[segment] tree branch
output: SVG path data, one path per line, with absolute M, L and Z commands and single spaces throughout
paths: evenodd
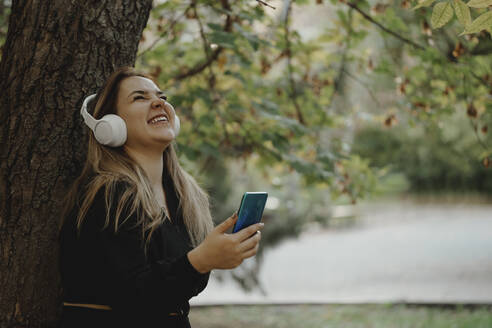
M 192 68 L 185 72 L 178 74 L 171 79 L 175 80 L 182 80 L 186 78 L 190 77 L 202 72 L 204 70 L 216 60 L 223 49 L 222 47 L 218 47 L 207 60 L 203 62 L 198 64 Z
M 350 48 L 351 43 L 352 31 L 352 25 L 353 17 L 352 13 L 353 11 L 352 7 L 349 11 L 348 23 L 347 30 L 348 34 L 346 40 L 346 45 L 343 51 L 342 56 L 341 63 L 338 72 L 337 76 L 334 81 L 334 93 L 342 93 L 343 76 L 345 72 L 345 67 L 347 59 L 347 55 Z
M 204 62 L 196 64 L 194 67 L 182 73 L 178 74 L 171 79 L 176 80 L 181 80 L 195 75 L 200 73 L 204 70 L 215 61 L 216 61 L 219 55 L 224 49 L 223 47 L 219 46 Z M 232 19 L 231 15 L 227 14 L 226 21 L 224 25 L 224 31 L 229 32 L 232 30 Z M 231 8 L 228 0 L 221 0 L 222 7 L 228 12 L 230 12 Z
M 212 108 L 217 108 L 218 103 L 220 99 L 220 95 L 215 88 L 216 80 L 216 76 L 213 71 L 211 66 L 209 66 L 210 76 L 208 80 L 210 91 L 213 96 L 212 99 Z M 203 25 L 196 9 L 196 7 L 194 7 L 195 18 L 198 22 L 203 45 L 207 58 L 207 60 L 210 60 L 210 47 L 203 28 Z M 216 113 L 219 117 L 224 133 L 226 141 L 229 141 L 229 135 L 226 128 L 225 120 L 221 114 L 219 109 Z
M 287 59 L 288 71 L 289 82 L 291 90 L 290 98 L 291 98 L 293 102 L 295 107 L 298 120 L 301 124 L 305 125 L 305 121 L 299 104 L 297 98 L 297 94 L 295 82 L 293 76 L 292 54 L 291 47 L 291 43 L 289 37 L 289 21 L 291 10 L 292 1 L 288 1 L 284 23 L 284 29 L 286 48 Z
M 470 74 L 478 81 L 482 84 L 487 87 L 492 91 L 492 83 L 489 83 L 476 74 L 475 72 L 471 71 L 470 70 Z
M 358 7 L 355 3 L 348 1 L 346 4 L 361 14 L 364 18 L 384 31 L 392 35 L 402 41 L 413 46 L 415 48 L 421 50 L 425 50 L 425 47 L 422 46 L 416 43 L 411 40 L 406 38 L 395 32 L 387 28 L 378 22 L 376 21 L 370 16 Z
M 351 78 L 355 81 L 362 85 L 367 91 L 368 93 L 376 104 L 381 108 L 382 108 L 382 105 L 374 94 L 373 92 L 366 83 L 359 79 L 347 70 L 343 69 L 344 74 Z
M 161 33 L 157 39 L 153 41 L 151 45 L 136 56 L 138 58 L 142 56 L 146 53 L 154 48 L 156 44 L 160 41 L 166 36 L 167 36 L 169 30 L 172 30 L 177 23 L 185 16 L 186 12 L 191 6 L 190 4 L 177 19 L 172 20 L 168 27 L 165 28 L 163 33 Z
M 263 5 L 271 8 L 275 10 L 276 8 L 261 0 L 256 0 L 257 2 Z
M 202 40 L 204 51 L 208 61 L 210 58 L 210 48 L 209 43 L 206 37 L 203 27 L 203 25 L 197 11 L 196 6 L 193 6 L 194 13 L 195 19 L 196 19 L 199 26 L 200 35 Z

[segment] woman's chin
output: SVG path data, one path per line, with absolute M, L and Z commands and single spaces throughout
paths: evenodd
M 171 142 L 175 139 L 176 135 L 174 129 L 170 128 L 160 128 L 162 129 L 157 129 L 149 133 L 151 138 L 153 142 L 161 142 L 165 143 L 167 142 Z
M 140 150 L 144 151 L 152 149 L 155 149 L 160 151 L 166 149 L 168 145 L 172 143 L 175 139 L 176 134 L 173 129 L 164 129 L 160 131 L 153 131 L 153 133 L 148 133 L 145 135 L 141 135 L 137 138 L 129 136 L 129 139 L 126 144 L 130 148 L 143 148 Z
M 158 144 L 162 146 L 166 147 L 170 144 L 175 140 L 175 136 L 174 131 L 169 131 L 168 133 L 157 136 L 154 138 L 152 143 L 154 144 Z

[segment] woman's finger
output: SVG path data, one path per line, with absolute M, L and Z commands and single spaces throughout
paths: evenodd
M 258 244 L 261 238 L 261 232 L 259 231 L 257 231 L 254 236 L 250 237 L 252 238 L 247 239 L 238 245 L 238 249 L 240 252 L 244 252 L 253 248 Z
M 236 211 L 233 215 L 220 224 L 215 228 L 218 232 L 223 233 L 225 233 L 229 228 L 233 227 L 237 219 L 237 213 Z
M 243 253 L 243 259 L 249 258 L 257 254 L 259 248 L 259 244 L 256 245 L 256 246 L 249 250 Z
M 242 242 L 245 240 L 249 238 L 257 232 L 255 231 L 258 231 L 263 228 L 264 224 L 262 223 L 257 223 L 245 228 L 238 232 L 232 235 L 240 242 Z

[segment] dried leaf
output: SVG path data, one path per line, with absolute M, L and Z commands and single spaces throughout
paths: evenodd
M 490 166 L 490 161 L 488 157 L 485 157 L 482 161 L 482 163 L 486 169 L 487 168 Z
M 218 66 L 220 70 L 223 70 L 225 65 L 227 62 L 227 55 L 226 57 L 225 53 L 223 53 L 219 56 L 218 61 Z
M 405 9 L 406 9 L 410 8 L 411 4 L 410 5 L 410 0 L 403 0 L 401 3 L 401 7 Z
M 385 119 L 384 124 L 385 126 L 390 127 L 398 122 L 396 116 L 393 114 L 391 114 Z
M 474 105 L 472 103 L 467 106 L 467 115 L 472 118 L 476 118 L 478 113 Z
M 424 20 L 422 24 L 423 33 L 428 36 L 432 36 L 432 30 L 429 25 L 428 22 Z
M 452 54 L 456 59 L 465 53 L 465 49 L 462 44 L 461 42 L 458 42 L 455 47 L 455 48 L 452 53 Z
M 381 14 L 385 12 L 389 6 L 388 4 L 377 3 L 371 10 L 372 13 L 377 14 Z

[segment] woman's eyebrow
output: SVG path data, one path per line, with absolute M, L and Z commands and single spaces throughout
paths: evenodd
M 149 91 L 143 90 L 136 90 L 132 92 L 131 92 L 128 97 L 128 98 L 134 94 L 138 94 L 145 95 L 150 93 Z M 158 90 L 157 92 L 156 90 L 156 94 L 160 96 L 164 95 L 165 98 L 167 98 L 167 96 L 165 96 L 163 91 Z

